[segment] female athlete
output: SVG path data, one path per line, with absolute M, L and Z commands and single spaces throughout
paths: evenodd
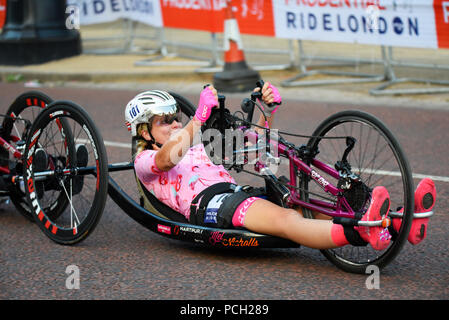
M 195 116 L 183 127 L 179 117 L 175 99 L 167 92 L 156 90 L 144 92 L 138 95 L 129 102 L 125 111 L 125 117 L 128 128 L 137 140 L 137 150 L 134 163 L 136 175 L 148 191 L 154 194 L 162 202 L 186 217 L 191 223 L 218 228 L 242 227 L 254 232 L 276 236 L 288 239 L 305 246 L 318 249 L 328 249 L 361 242 L 369 243 L 375 250 L 382 250 L 388 247 L 391 237 L 387 230 L 381 227 L 362 227 L 344 228 L 339 224 L 334 224 L 327 216 L 316 214 L 316 219 L 307 219 L 303 217 L 301 209 L 292 209 L 281 207 L 267 200 L 243 191 L 223 166 L 213 164 L 207 155 L 202 143 L 192 146 L 195 135 L 210 116 L 212 108 L 218 106 L 217 92 L 211 85 L 202 90 Z M 378 186 L 373 189 L 370 205 L 362 220 L 379 220 L 388 213 L 390 206 L 389 195 L 386 187 Z M 431 179 L 423 179 L 415 191 L 415 213 L 433 209 L 435 201 L 435 186 Z M 415 244 L 423 240 L 426 235 L 428 218 L 423 219 L 414 219 L 408 240 Z M 276 87 L 266 82 L 262 89 L 262 99 L 267 104 L 275 102 L 281 104 L 281 97 Z M 200 212 L 194 204 L 202 197 L 207 197 L 208 201 L 206 212 Z M 224 192 L 216 187 L 226 182 L 232 188 Z M 268 125 L 271 126 L 277 107 L 267 119 Z M 398 231 L 401 221 L 393 218 L 393 226 Z M 258 124 L 264 127 L 265 119 L 261 114 Z

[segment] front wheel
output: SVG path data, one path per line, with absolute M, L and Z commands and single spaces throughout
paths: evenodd
M 85 239 L 94 229 L 99 221 L 103 211 L 107 197 L 108 179 L 107 155 L 100 132 L 85 110 L 79 106 L 69 101 L 56 101 L 43 110 L 35 120 L 27 138 L 24 156 L 24 164 L 25 168 L 23 178 L 25 182 L 27 199 L 32 207 L 33 216 L 37 224 L 50 239 L 61 244 L 75 244 Z M 62 194 L 67 205 L 55 215 L 50 214 L 46 209 L 48 203 L 52 203 L 51 193 Z
M 323 255 L 334 264 L 345 271 L 364 274 L 368 265 L 377 265 L 380 269 L 393 260 L 400 251 L 407 238 L 413 217 L 413 183 L 409 163 L 399 143 L 390 130 L 377 118 L 367 113 L 360 111 L 352 110 L 337 113 L 324 120 L 317 128 L 308 143 L 308 147 L 320 152 L 314 158 L 333 167 L 342 159 L 343 155 L 347 149 L 347 139 L 327 139 L 331 137 L 352 137 L 356 140 L 354 147 L 347 156 L 352 172 L 361 178 L 362 184 L 345 192 L 344 196 L 354 209 L 362 212 L 367 209 L 366 194 L 376 186 L 385 186 L 390 194 L 390 210 L 396 211 L 398 207 L 404 207 L 401 229 L 392 239 L 390 244 L 385 250 L 379 251 L 374 250 L 370 245 L 359 247 L 348 245 L 341 248 L 322 250 Z M 336 197 L 332 197 L 319 186 L 302 175 L 300 182 L 302 189 L 302 198 L 307 201 L 316 196 L 323 198 L 332 203 L 336 203 Z M 304 210 L 305 217 L 314 218 L 313 214 L 308 210 Z

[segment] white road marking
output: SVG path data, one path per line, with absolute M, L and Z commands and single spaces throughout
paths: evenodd
M 441 176 L 429 175 L 425 174 L 413 173 L 412 176 L 414 179 L 418 179 L 429 178 L 435 181 L 445 182 L 449 182 L 449 177 Z M 388 176 L 400 176 L 400 172 L 390 171 L 382 170 L 378 170 L 377 169 L 376 174 Z M 367 173 L 370 173 L 370 170 L 366 170 L 363 172 Z

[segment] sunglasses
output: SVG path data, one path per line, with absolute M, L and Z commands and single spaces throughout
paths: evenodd
M 180 123 L 181 121 L 181 115 L 180 113 L 176 113 L 174 114 L 159 116 L 162 117 L 155 121 L 160 125 L 170 125 L 175 121 Z

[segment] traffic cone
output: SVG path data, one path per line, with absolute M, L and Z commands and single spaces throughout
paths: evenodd
M 222 72 L 219 72 L 214 75 L 214 86 L 218 91 L 227 92 L 237 92 L 248 91 L 254 89 L 256 82 L 261 78 L 258 72 L 249 68 L 245 60 L 238 24 L 233 14 L 231 0 L 227 0 L 226 15 L 224 25 L 224 47 L 225 51 L 224 60 L 225 64 Z

